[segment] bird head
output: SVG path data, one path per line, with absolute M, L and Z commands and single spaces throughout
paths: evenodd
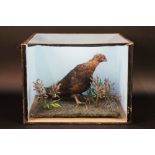
M 101 54 L 98 54 L 94 55 L 93 60 L 95 60 L 99 62 L 104 62 L 102 61 L 106 62 L 107 60 L 105 56 L 106 55 L 99 53 Z

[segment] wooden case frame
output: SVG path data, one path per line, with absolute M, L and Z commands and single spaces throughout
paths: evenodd
M 134 44 L 133 42 L 125 38 L 127 40 L 128 40 L 128 43 L 119 43 L 101 44 L 59 44 L 40 44 L 28 43 L 35 34 L 34 34 L 28 38 L 25 42 L 21 43 L 21 58 L 22 76 L 22 96 L 23 114 L 23 123 L 26 124 L 42 124 L 61 123 L 82 124 L 122 124 L 131 123 L 132 121 L 132 79 L 133 61 L 133 52 Z M 75 46 L 79 47 L 83 46 L 87 46 L 91 47 L 96 46 L 109 46 L 122 45 L 126 45 L 129 47 L 128 50 L 128 86 L 127 105 L 127 122 L 122 121 L 112 121 L 107 118 L 106 117 L 107 121 L 103 121 L 103 119 L 101 118 L 50 118 L 48 121 L 48 119 L 45 121 L 41 121 L 42 120 L 40 117 L 40 122 L 36 121 L 29 122 L 28 115 L 27 95 L 27 77 L 26 58 L 26 46 L 36 46 L 34 45 L 51 46 Z M 120 36 L 124 38 L 125 37 L 119 34 Z M 50 120 L 53 119 L 52 121 Z

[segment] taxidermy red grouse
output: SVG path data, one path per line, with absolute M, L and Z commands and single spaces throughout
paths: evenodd
M 87 90 L 90 87 L 91 83 L 91 78 L 96 68 L 100 62 L 106 61 L 106 57 L 102 54 L 95 54 L 94 57 L 87 62 L 78 65 L 73 69 L 61 80 L 57 83 L 59 85 L 60 83 L 59 91 L 61 96 L 74 96 L 76 103 L 79 104 L 81 103 L 78 99 L 76 95 L 76 94 L 80 94 Z M 50 90 L 50 87 L 49 88 Z

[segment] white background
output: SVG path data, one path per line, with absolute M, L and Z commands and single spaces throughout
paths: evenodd
M 101 25 L 99 26 L 108 25 L 155 25 L 155 17 L 154 0 L 105 0 L 46 0 L 42 1 L 28 0 L 0 0 L 0 24 L 3 25 L 59 25 Z M 138 154 L 143 155 L 150 154 L 154 154 L 154 144 L 155 134 L 154 130 L 83 130 L 11 130 L 0 130 L 0 154 L 5 155 L 15 154 L 16 155 L 27 155 L 31 154 L 38 155 L 48 154 L 55 155 L 72 155 L 74 152 L 74 155 L 95 155 L 93 154 L 102 155 L 124 155 Z
M 61 26 L 65 25 L 74 26 L 85 26 L 89 25 L 93 26 L 114 25 L 112 26 L 129 25 L 155 25 L 155 18 L 154 0 L 37 0 L 39 1 L 33 0 L 0 0 L 0 7 L 1 25 L 42 25 L 56 26 L 60 25 Z

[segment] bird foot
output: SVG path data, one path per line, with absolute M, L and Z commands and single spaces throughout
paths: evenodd
M 76 108 L 80 105 L 83 103 L 79 101 L 77 102 L 76 100 Z
M 78 105 L 85 105 L 86 109 L 88 108 L 86 102 L 83 102 L 79 101 L 78 97 L 75 95 L 74 94 L 74 98 L 76 102 L 76 108 L 80 106 Z

